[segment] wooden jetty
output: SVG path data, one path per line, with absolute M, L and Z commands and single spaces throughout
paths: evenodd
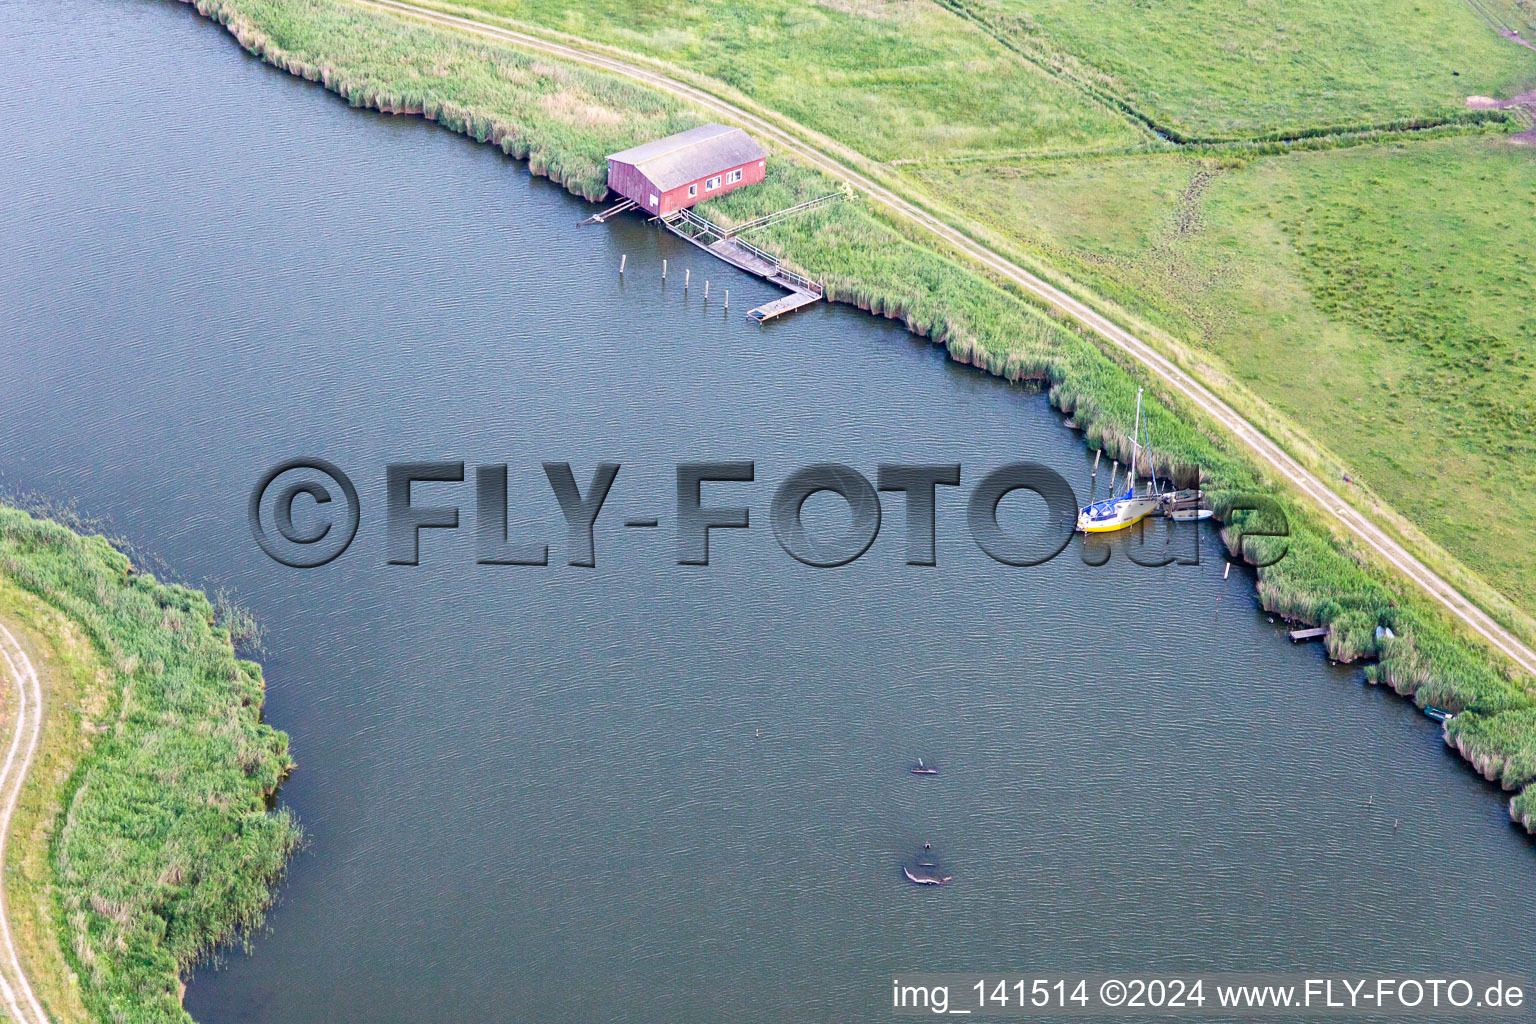
M 1330 632 L 1330 628 L 1327 626 L 1289 631 L 1289 638 L 1293 643 L 1326 637 Z
M 835 194 L 772 214 L 734 229 L 725 229 L 685 208 L 660 219 L 670 231 L 722 260 L 788 291 L 788 295 L 751 310 L 746 315 L 759 322 L 764 322 L 821 300 L 824 296 L 823 286 L 787 268 L 775 256 L 739 238 L 740 231 L 759 226 L 840 198 Z
M 765 322 L 778 316 L 795 311 L 803 306 L 819 301 L 822 296 L 814 293 L 796 290 L 790 294 L 748 311 L 747 316 L 759 322 Z

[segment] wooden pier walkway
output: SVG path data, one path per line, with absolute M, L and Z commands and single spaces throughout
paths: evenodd
M 763 322 L 821 300 L 822 296 L 797 289 L 788 295 L 750 310 L 747 315 L 758 322 Z
M 1320 627 L 1296 630 L 1290 631 L 1288 635 L 1292 643 L 1325 637 L 1329 634 L 1330 628 L 1326 627 Z
M 747 316 L 761 323 L 819 301 L 824 297 L 824 290 L 821 285 L 785 267 L 777 258 L 686 209 L 662 218 L 662 222 L 670 231 L 724 261 L 787 290 L 791 294 L 750 310 Z

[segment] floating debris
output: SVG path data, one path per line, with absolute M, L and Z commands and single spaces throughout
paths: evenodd
M 912 884 L 927 886 L 940 886 L 948 884 L 953 880 L 953 876 L 945 872 L 933 857 L 931 843 L 925 842 L 922 850 L 911 864 L 903 864 L 902 871 L 905 879 Z
M 905 877 L 912 884 L 928 886 L 943 886 L 952 882 L 953 876 L 939 873 L 937 865 L 927 862 L 921 862 L 914 868 L 903 865 L 902 870 Z

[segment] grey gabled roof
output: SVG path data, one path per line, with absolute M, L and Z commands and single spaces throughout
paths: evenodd
M 743 165 L 766 156 L 766 152 L 741 129 L 718 124 L 708 124 L 610 155 L 609 160 L 633 165 L 663 192 L 724 170 Z

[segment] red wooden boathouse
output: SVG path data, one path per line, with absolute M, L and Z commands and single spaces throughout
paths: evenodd
M 711 123 L 608 156 L 608 188 L 637 203 L 642 210 L 653 215 L 665 215 L 752 183 L 764 180 L 766 152 L 741 129 Z

